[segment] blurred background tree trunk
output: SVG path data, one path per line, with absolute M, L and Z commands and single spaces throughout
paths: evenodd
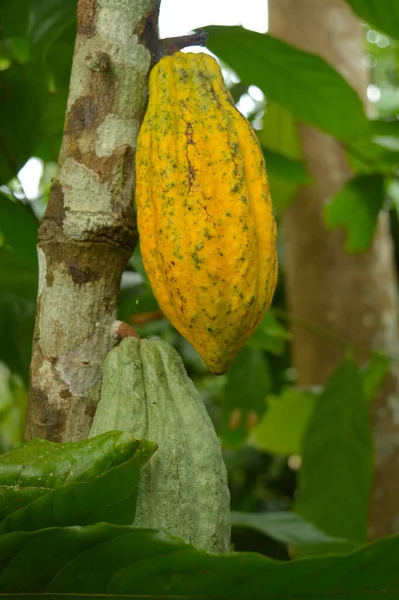
M 398 316 L 397 277 L 387 214 L 381 213 L 372 246 L 366 253 L 352 255 L 343 252 L 344 236 L 342 231 L 327 231 L 323 223 L 322 213 L 324 205 L 332 195 L 338 192 L 352 175 L 343 149 L 337 141 L 311 127 L 298 124 L 303 156 L 314 185 L 302 188 L 282 219 L 285 278 L 288 309 L 298 318 L 308 321 L 337 335 L 351 343 L 370 349 L 383 349 L 391 358 L 391 372 L 383 390 L 373 405 L 372 418 L 376 452 L 376 468 L 370 515 L 370 537 L 374 538 L 399 531 L 399 401 Z M 337 69 L 357 91 L 366 104 L 368 77 L 362 27 L 343 0 L 269 0 L 269 15 L 270 33 L 304 50 L 320 55 Z M 339 346 L 300 327 L 294 327 L 293 364 L 298 371 L 298 385 L 322 384 L 343 357 L 343 351 Z

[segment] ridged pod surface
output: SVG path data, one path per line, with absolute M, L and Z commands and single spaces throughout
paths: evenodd
M 160 448 L 142 470 L 134 524 L 138 526 L 159 528 L 181 537 L 186 541 L 214 553 L 228 552 L 230 543 L 230 500 L 226 471 L 218 439 L 208 414 L 196 389 L 186 372 L 179 354 L 168 344 L 162 340 L 148 341 L 130 337 L 125 339 L 107 355 L 104 365 L 101 396 L 90 433 L 91 437 L 114 429 L 129 432 L 139 439 L 145 439 L 156 442 Z
M 139 133 L 136 163 L 136 202 L 141 251 L 145 268 L 161 309 L 180 333 L 193 345 L 213 372 L 222 374 L 262 319 L 272 300 L 277 278 L 276 231 L 263 155 L 255 134 L 247 121 L 238 111 L 225 85 L 217 62 L 205 53 L 178 53 L 159 60 L 151 72 L 149 83 L 149 104 Z

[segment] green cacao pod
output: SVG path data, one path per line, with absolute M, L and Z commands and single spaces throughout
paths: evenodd
M 149 82 L 149 103 L 138 137 L 136 161 L 136 202 L 141 251 L 145 268 L 161 309 L 180 333 L 193 345 L 213 372 L 224 373 L 237 353 L 260 322 L 271 303 L 277 279 L 276 230 L 263 155 L 255 134 L 247 120 L 237 110 L 225 86 L 218 63 L 210 55 L 178 52 L 160 60 L 151 71 Z
M 230 520 L 229 497 L 226 472 L 218 439 L 210 419 L 198 393 L 186 372 L 179 354 L 166 342 L 159 340 L 140 340 L 130 337 L 125 339 L 107 355 L 104 365 L 101 396 L 90 433 L 91 437 L 110 430 L 120 430 L 130 432 L 137 438 L 156 442 L 160 447 L 142 471 L 134 525 L 158 528 L 181 537 L 186 541 L 214 553 L 228 552 L 230 540 Z

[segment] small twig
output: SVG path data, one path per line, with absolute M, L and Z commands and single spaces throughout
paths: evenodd
M 193 46 L 205 46 L 207 39 L 207 34 L 204 30 L 200 29 L 190 34 L 184 36 L 168 38 L 163 39 L 159 41 L 159 51 L 160 55 L 167 55 L 172 54 L 177 51 L 183 48 Z
M 360 354 L 369 358 L 377 351 L 349 341 L 330 331 L 305 319 L 297 316 L 283 309 L 274 307 L 273 310 L 274 314 L 284 320 L 328 342 L 345 350 L 349 350 L 352 349 Z
M 141 339 L 138 333 L 128 324 L 122 321 L 117 320 L 112 325 L 112 332 L 116 338 L 118 342 L 127 337 L 134 337 L 139 340 Z

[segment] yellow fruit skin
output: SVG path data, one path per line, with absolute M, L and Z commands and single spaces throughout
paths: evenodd
M 149 104 L 139 133 L 136 164 L 136 202 L 141 251 L 144 265 L 160 307 L 174 326 L 195 348 L 212 371 L 219 374 L 225 372 L 237 353 L 260 322 L 271 303 L 277 280 L 276 231 L 263 155 L 251 126 L 238 111 L 225 85 L 217 62 L 210 55 L 178 52 L 159 61 L 151 71 L 149 83 Z

